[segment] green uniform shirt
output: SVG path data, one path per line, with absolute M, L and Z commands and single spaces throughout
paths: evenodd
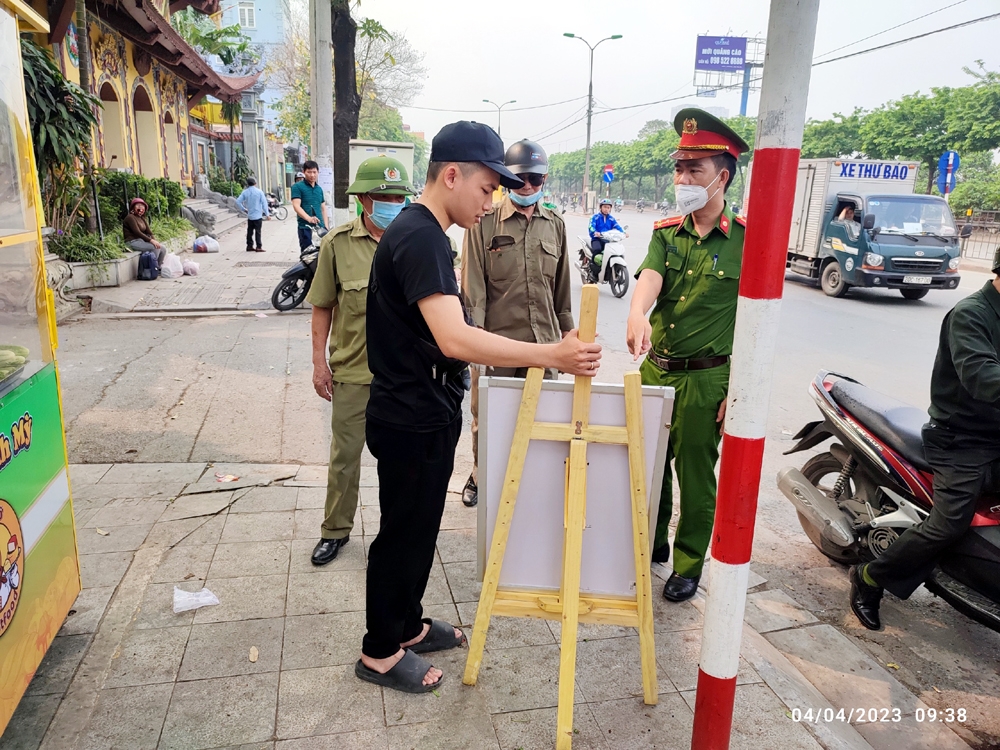
M 300 206 L 307 215 L 317 217 L 320 221 L 320 225 L 324 225 L 322 206 L 325 201 L 323 189 L 318 183 L 311 186 L 304 180 L 294 184 L 291 189 L 291 199 L 300 199 Z M 301 228 L 308 228 L 313 226 L 296 214 L 297 218 L 297 226 Z
M 727 202 L 717 224 L 705 237 L 697 236 L 691 215 L 656 222 L 646 258 L 638 269 L 637 276 L 645 269 L 652 269 L 663 276 L 663 285 L 650 318 L 652 327 L 651 346 L 658 356 L 683 359 L 712 357 L 732 354 L 740 272 L 745 232 L 744 224 L 736 220 Z
M 931 401 L 929 412 L 932 421 L 955 432 L 981 435 L 995 441 L 1000 437 L 1000 335 L 1000 294 L 989 280 L 983 288 L 960 301 L 945 317 L 942 324 L 938 350 L 931 376 Z
M 363 217 L 359 217 L 334 229 L 322 239 L 314 278 L 306 300 L 315 307 L 334 308 L 332 328 L 329 345 L 331 371 L 336 382 L 367 385 L 371 383 L 372 375 L 368 367 L 366 343 L 366 317 L 367 291 L 373 258 L 378 244 L 364 225 Z

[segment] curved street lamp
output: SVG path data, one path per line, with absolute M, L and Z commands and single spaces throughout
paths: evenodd
M 622 35 L 618 34 L 607 37 L 592 45 L 581 37 L 572 33 L 563 33 L 564 37 L 577 39 L 587 45 L 590 51 L 590 67 L 588 97 L 585 169 L 583 179 L 583 197 L 585 209 L 587 205 L 587 192 L 589 179 L 590 163 L 591 128 L 593 109 L 593 68 L 594 50 L 605 41 L 621 39 Z
M 482 102 L 491 104 L 497 108 L 498 114 L 498 123 L 497 130 L 498 136 L 500 133 L 500 113 L 503 107 L 509 104 L 515 103 L 517 100 L 512 100 L 499 104 L 488 99 L 483 99 Z

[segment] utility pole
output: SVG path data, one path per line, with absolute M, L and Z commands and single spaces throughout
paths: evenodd
M 593 95 L 593 68 L 594 50 L 604 41 L 621 39 L 623 35 L 613 35 L 603 39 L 591 46 L 585 39 L 572 33 L 563 33 L 565 37 L 578 39 L 588 46 L 590 53 L 588 99 L 587 118 L 587 127 L 585 161 L 585 168 L 583 178 L 583 197 L 584 211 L 588 210 L 587 195 L 589 178 L 590 162 L 591 130 L 594 100 Z
M 311 83 L 310 94 L 311 104 L 312 158 L 318 163 L 320 171 L 320 184 L 330 188 L 329 194 L 324 187 L 324 196 L 328 206 L 333 206 L 332 180 L 334 143 L 333 118 L 333 68 L 332 45 L 332 14 L 330 0 L 310 0 L 310 31 Z
M 487 99 L 483 99 L 482 102 L 491 104 L 496 107 L 497 107 L 498 117 L 497 134 L 500 135 L 501 117 L 500 113 L 503 107 L 509 104 L 516 103 L 516 100 L 512 100 L 499 104 Z

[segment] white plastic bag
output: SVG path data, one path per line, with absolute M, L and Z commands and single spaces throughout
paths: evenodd
M 216 595 L 206 588 L 196 592 L 189 592 L 182 590 L 174 586 L 173 613 L 179 613 L 200 608 L 206 606 L 218 605 L 220 602 Z
M 198 253 L 218 253 L 220 250 L 220 245 L 216 239 L 208 235 L 204 235 L 196 238 L 193 245 L 193 252 Z
M 180 278 L 184 274 L 182 262 L 178 256 L 173 253 L 167 253 L 160 267 L 160 277 L 169 279 Z
M 186 275 L 196 276 L 199 272 L 200 267 L 199 263 L 189 259 L 185 259 L 182 263 L 183 273 Z

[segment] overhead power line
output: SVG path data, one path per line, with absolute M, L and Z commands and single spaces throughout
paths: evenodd
M 464 113 L 495 113 L 495 110 L 485 109 L 458 109 L 427 107 L 405 105 L 401 108 L 420 110 L 463 114 Z M 586 95 L 577 97 L 557 102 L 545 104 L 505 109 L 506 112 L 526 111 L 551 107 L 569 103 L 587 98 Z
M 897 29 L 915 22 L 965 3 L 968 0 L 957 0 L 959 1 L 906 21 L 850 43 L 817 55 L 817 57 L 824 57 L 833 53 L 847 48 Z

